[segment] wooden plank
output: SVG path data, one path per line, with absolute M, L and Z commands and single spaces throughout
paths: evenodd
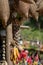
M 27 26 L 20 26 L 21 29 L 29 29 L 31 27 Z

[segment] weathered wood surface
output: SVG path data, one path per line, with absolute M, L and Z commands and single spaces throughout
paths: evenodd
M 12 23 L 8 25 L 6 29 L 6 34 L 7 32 L 6 37 L 6 58 L 8 65 L 13 65 L 10 59 L 10 45 L 12 41 L 13 37 L 12 30 Z

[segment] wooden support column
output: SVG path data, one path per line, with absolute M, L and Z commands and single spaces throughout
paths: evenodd
M 10 44 L 13 38 L 12 29 L 12 23 L 8 25 L 6 29 L 6 58 L 8 65 L 13 65 L 13 64 L 10 59 Z

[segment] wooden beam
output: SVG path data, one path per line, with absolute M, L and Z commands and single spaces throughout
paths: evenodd
M 31 27 L 27 26 L 20 26 L 21 29 L 29 29 Z

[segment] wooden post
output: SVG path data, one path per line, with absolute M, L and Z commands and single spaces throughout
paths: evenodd
M 13 38 L 12 31 L 12 23 L 8 25 L 6 31 L 7 35 L 6 33 L 6 58 L 8 65 L 13 65 L 10 59 L 10 44 Z

